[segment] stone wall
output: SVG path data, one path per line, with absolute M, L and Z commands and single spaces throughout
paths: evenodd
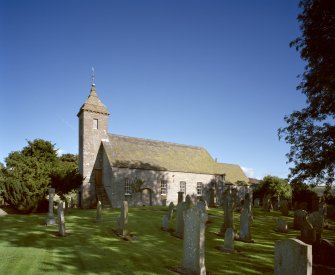
M 125 198 L 125 179 L 128 178 L 131 180 L 137 178 L 143 180 L 144 182 L 142 189 L 148 189 L 152 190 L 151 197 L 151 201 L 152 205 L 161 205 L 166 202 L 167 206 L 171 201 L 176 205 L 178 202 L 178 191 L 180 191 L 180 181 L 186 181 L 186 194 L 183 196 L 190 195 L 194 203 L 197 199 L 197 182 L 202 182 L 203 186 L 203 198 L 208 201 L 209 197 L 209 193 L 208 191 L 214 182 L 216 182 L 216 191 L 217 197 L 221 197 L 221 191 L 223 187 L 222 182 L 218 182 L 214 175 L 189 173 L 179 172 L 159 171 L 135 169 L 112 167 L 112 177 L 108 177 L 106 171 L 106 177 L 104 177 L 104 186 L 111 186 L 111 188 L 105 188 L 111 200 L 113 207 L 120 207 L 122 202 Z M 144 205 L 148 205 L 148 200 L 144 197 L 148 194 L 143 194 L 139 193 L 133 193 L 129 200 L 129 206 Z M 167 180 L 167 192 L 166 197 L 161 195 L 161 180 Z M 104 170 L 111 169 L 104 165 Z

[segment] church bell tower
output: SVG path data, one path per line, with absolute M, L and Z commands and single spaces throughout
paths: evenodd
M 85 178 L 79 192 L 79 206 L 83 208 L 91 207 L 93 202 L 95 201 L 95 180 L 94 171 L 97 160 L 99 150 L 102 140 L 108 140 L 108 113 L 107 109 L 98 97 L 93 76 L 90 94 L 85 102 L 80 109 L 77 115 L 79 119 L 79 173 Z

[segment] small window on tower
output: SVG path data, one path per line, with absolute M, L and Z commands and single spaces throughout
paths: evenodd
M 98 119 L 93 119 L 93 129 L 98 129 Z

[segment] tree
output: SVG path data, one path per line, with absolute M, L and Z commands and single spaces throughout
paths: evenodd
M 30 212 L 37 208 L 38 204 L 44 199 L 47 192 L 48 185 L 50 184 L 50 175 L 53 168 L 58 159 L 57 156 L 57 152 L 54 148 L 54 144 L 40 139 L 36 139 L 33 141 L 28 141 L 28 145 L 21 151 L 15 151 L 9 154 L 5 160 L 6 166 L 2 167 L 1 172 L 2 176 L 0 177 L 1 181 L 0 185 L 3 192 L 4 200 L 18 210 L 22 212 Z
M 290 150 L 287 155 L 289 163 L 293 164 L 289 176 L 292 182 L 299 182 L 331 185 L 334 181 L 335 157 L 335 53 L 335 1 L 323 0 L 301 0 L 299 5 L 302 11 L 298 18 L 302 35 L 290 43 L 290 47 L 295 46 L 296 50 L 300 52 L 300 56 L 306 63 L 305 70 L 301 78 L 301 82 L 297 89 L 307 96 L 307 106 L 300 111 L 296 111 L 284 118 L 287 126 L 278 130 L 279 138 L 284 138 L 287 143 L 290 144 Z
M 83 178 L 79 173 L 78 168 L 78 159 L 79 161 L 78 155 L 68 154 L 64 154 L 58 158 L 59 160 L 53 170 L 51 174 L 51 187 L 55 188 L 56 192 L 62 200 L 66 200 L 65 195 L 70 192 L 78 188 L 82 184 Z
M 290 199 L 292 196 L 292 191 L 291 187 L 287 181 L 278 177 L 269 175 L 264 177 L 261 181 L 259 186 L 256 190 L 254 196 L 257 197 L 262 197 L 265 195 L 269 195 L 272 197 L 279 197 L 287 199 Z
M 21 150 L 10 153 L 5 160 L 6 166 L 0 165 L 0 191 L 5 201 L 18 210 L 25 213 L 34 211 L 45 198 L 48 193 L 48 187 L 54 187 L 61 199 L 65 199 L 65 194 L 79 187 L 82 182 L 82 177 L 78 172 L 78 155 L 66 154 L 58 157 L 55 145 L 48 141 L 40 139 L 36 139 L 33 141 L 28 141 L 28 145 Z

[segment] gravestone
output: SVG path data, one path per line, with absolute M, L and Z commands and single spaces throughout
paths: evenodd
M 280 210 L 282 214 L 282 215 L 287 216 L 288 216 L 289 212 L 289 208 L 288 201 L 286 200 L 281 200 L 280 205 Z
M 314 264 L 317 264 L 335 268 L 335 246 L 333 243 L 326 239 L 322 239 L 317 245 L 313 245 L 313 260 Z
M 293 224 L 294 229 L 301 229 L 303 222 L 304 218 L 307 214 L 308 213 L 304 210 L 299 209 L 301 210 L 296 210 L 294 213 L 294 226 Z
M 319 242 L 321 241 L 323 231 L 324 221 L 323 215 L 318 211 L 315 211 L 308 215 L 308 219 L 309 221 L 312 225 L 315 231 L 316 235 L 316 241 Z
M 97 205 L 96 214 L 96 222 L 98 223 L 102 221 L 102 205 L 101 201 L 98 201 Z
M 254 207 L 257 207 L 257 209 L 260 205 L 260 199 L 258 198 L 257 197 L 254 201 Z
M 240 233 L 239 240 L 246 242 L 254 242 L 252 241 L 251 232 L 251 227 L 250 229 L 251 223 L 251 212 L 248 201 L 249 197 L 247 193 L 247 195 L 241 212 L 240 219 Z
M 224 241 L 223 250 L 229 252 L 233 252 L 234 250 L 234 236 L 235 238 L 234 230 L 231 228 L 227 228 L 225 234 Z
M 65 223 L 64 212 L 63 203 L 61 200 L 58 205 L 58 212 L 57 210 L 58 216 L 59 233 L 60 236 L 65 236 Z
M 176 211 L 176 228 L 174 233 L 172 234 L 175 236 L 180 237 L 178 238 L 183 238 L 184 230 L 184 212 L 190 208 L 192 207 L 192 203 L 191 199 L 189 195 L 187 195 L 185 199 L 185 202 L 182 202 L 178 203 Z
M 230 188 L 225 191 L 223 200 L 224 204 L 224 222 L 221 227 L 220 233 L 219 234 L 223 236 L 225 235 L 225 232 L 227 228 L 232 228 L 234 231 L 234 217 L 233 213 L 235 204 L 232 191 L 231 188 Z
M 183 250 L 182 269 L 188 274 L 199 274 L 204 275 L 206 274 L 205 261 L 205 226 L 208 216 L 204 207 L 198 204 L 204 204 L 201 202 L 199 202 L 196 207 L 190 208 L 184 211 L 184 235 Z
M 209 207 L 215 207 L 215 190 L 212 186 L 209 190 Z
M 306 243 L 308 244 L 312 244 L 315 243 L 316 239 L 316 232 L 309 220 L 307 215 L 303 217 L 303 222 L 301 228 L 301 240 Z
M 126 236 L 128 233 L 127 227 L 128 225 L 128 203 L 127 201 L 123 201 L 122 205 L 121 203 L 120 215 L 118 219 L 117 220 L 117 234 L 121 235 L 122 236 Z
M 277 219 L 277 224 L 276 231 L 283 233 L 287 233 L 288 231 L 288 225 L 286 220 L 282 219 Z
M 183 202 L 184 198 L 183 199 L 184 192 L 180 191 L 178 193 L 178 204 L 182 202 Z
M 46 225 L 55 225 L 56 223 L 54 215 L 54 204 L 53 200 L 55 193 L 55 189 L 53 188 L 48 188 L 49 197 L 49 201 L 48 214 L 46 220 Z
M 173 202 L 170 202 L 169 206 L 168 213 L 163 216 L 162 223 L 162 229 L 166 231 L 169 229 L 170 220 L 172 219 L 174 206 Z
M 276 275 L 312 275 L 312 246 L 304 243 L 302 241 L 295 239 L 287 239 L 285 240 L 279 240 L 275 241 L 275 266 L 274 270 Z

